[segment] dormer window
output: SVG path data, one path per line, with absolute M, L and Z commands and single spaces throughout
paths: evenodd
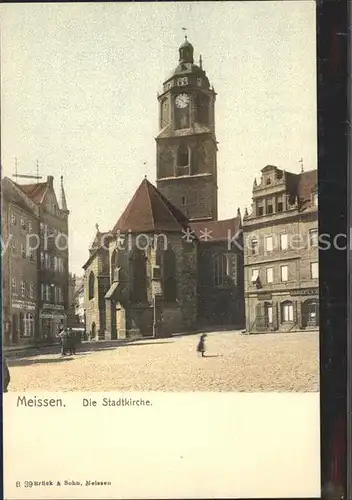
M 271 183 L 271 179 L 269 178 L 267 178 L 266 183 L 266 185 L 270 185 Z
M 258 216 L 262 216 L 264 214 L 264 210 L 263 206 L 259 206 L 261 207 L 258 207 Z
M 272 214 L 273 212 L 273 206 L 272 202 L 269 202 L 267 205 L 267 214 Z
M 278 212 L 282 212 L 283 210 L 283 204 L 282 202 L 278 202 L 277 205 L 277 210 Z

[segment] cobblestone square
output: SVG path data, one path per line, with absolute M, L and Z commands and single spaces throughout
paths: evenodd
M 47 391 L 259 391 L 318 391 L 319 383 L 319 337 L 317 333 L 287 333 L 256 335 L 241 335 L 239 331 L 209 333 L 206 339 L 206 358 L 199 357 L 196 351 L 196 347 L 199 335 L 186 335 L 163 339 L 146 339 L 127 342 L 116 342 L 84 343 L 78 348 L 76 356 L 60 356 L 58 347 L 45 348 L 39 353 L 23 352 L 9 355 L 8 360 L 11 376 L 10 391 L 42 390 Z
M 200 335 L 182 335 L 164 339 L 147 339 L 124 342 L 83 343 L 78 347 L 76 356 L 60 356 L 58 347 L 44 348 L 39 352 L 12 353 L 7 355 L 11 376 L 10 391 L 209 391 L 287 391 L 310 392 L 319 390 L 319 333 L 300 333 L 296 332 L 258 335 L 242 335 L 237 331 L 208 333 L 206 340 L 206 358 L 197 356 L 196 347 Z

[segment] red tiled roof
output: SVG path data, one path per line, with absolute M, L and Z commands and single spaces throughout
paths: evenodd
M 138 188 L 133 197 L 113 229 L 113 233 L 118 231 L 125 232 L 131 231 L 137 233 L 146 232 L 155 232 L 162 231 L 177 232 L 181 231 L 188 226 L 188 219 L 177 209 L 145 178 Z
M 317 170 L 313 170 L 311 171 L 303 172 L 299 174 L 295 174 L 287 172 L 286 173 L 287 190 L 292 198 L 292 202 L 297 196 L 299 200 L 300 210 L 306 209 L 311 203 L 311 195 L 318 182 L 317 177 Z
M 42 198 L 47 187 L 47 182 L 42 183 L 28 184 L 23 185 L 15 183 L 17 187 L 21 189 L 31 200 L 38 204 L 42 201 Z
M 298 179 L 297 190 L 297 194 L 302 201 L 310 200 L 312 192 L 316 186 L 318 181 L 317 174 L 317 170 L 314 170 L 305 172 L 299 174 Z
M 227 241 L 229 237 L 229 234 L 231 239 L 237 232 L 241 230 L 241 217 L 239 216 L 234 218 L 220 221 L 214 221 L 194 222 L 189 224 L 191 228 L 195 233 L 197 237 L 201 242 L 206 241 L 203 236 L 206 230 L 209 237 L 207 241 L 211 242 L 218 241 Z

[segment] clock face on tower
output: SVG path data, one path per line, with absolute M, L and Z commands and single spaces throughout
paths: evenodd
M 176 96 L 175 103 L 178 108 L 185 108 L 188 106 L 189 102 L 190 99 L 188 94 L 183 93 Z

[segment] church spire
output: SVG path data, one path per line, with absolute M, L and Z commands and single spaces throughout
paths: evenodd
M 194 53 L 194 49 L 192 45 L 188 40 L 186 34 L 185 36 L 185 40 L 183 44 L 179 47 L 179 62 L 182 63 L 192 63 L 193 65 L 194 60 L 193 55 Z
M 61 174 L 61 210 L 66 211 L 68 211 L 66 199 L 66 197 L 63 184 L 63 177 Z

